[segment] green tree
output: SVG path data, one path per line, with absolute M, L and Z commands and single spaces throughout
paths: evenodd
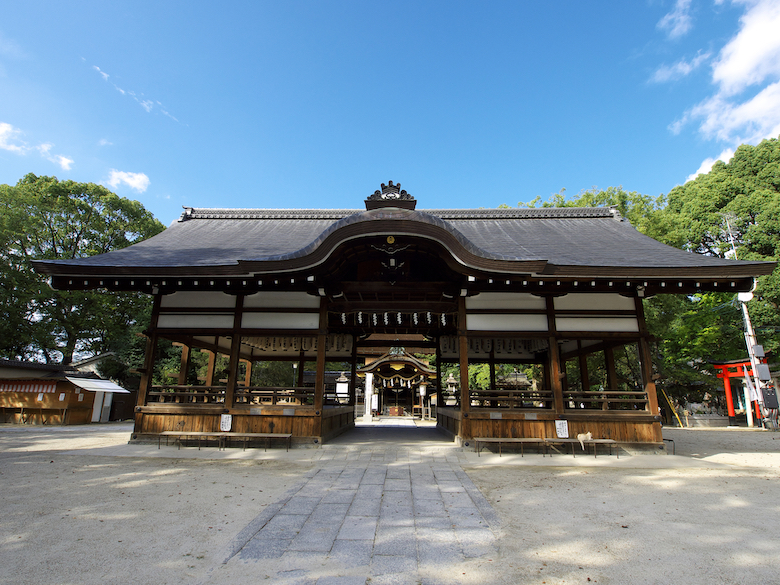
M 32 269 L 32 261 L 42 259 L 72 259 L 94 255 L 125 247 L 161 232 L 165 228 L 139 202 L 119 197 L 102 186 L 28 174 L 14 186 L 0 185 L 0 289 L 2 310 L 0 328 L 0 355 L 7 358 L 26 359 L 42 358 L 49 362 L 70 363 L 76 353 L 94 354 L 124 346 L 139 325 L 147 322 L 150 304 L 147 297 L 134 293 L 114 293 L 91 291 L 52 291 L 44 279 Z
M 641 232 L 669 245 L 700 254 L 737 258 L 741 260 L 780 260 L 780 141 L 771 138 L 756 146 L 742 145 L 729 163 L 717 162 L 711 171 L 656 198 L 614 187 L 603 190 L 594 187 L 567 199 L 564 189 L 543 203 L 539 197 L 528 203 L 529 207 L 572 207 L 613 206 Z M 734 295 L 726 293 L 704 293 L 689 296 L 677 295 L 659 295 L 644 302 L 649 331 L 657 339 L 655 362 L 663 384 L 676 395 L 694 398 L 717 384 L 709 361 L 735 359 L 745 357 L 742 316 Z M 761 343 L 769 350 L 780 350 L 780 270 L 759 279 L 755 300 L 750 302 L 749 309 Z
M 780 140 L 763 140 L 758 146 L 741 145 L 728 163 L 716 162 L 711 171 L 675 188 L 669 193 L 667 206 L 659 212 L 658 223 L 668 229 L 655 237 L 668 244 L 695 252 L 722 257 L 736 257 L 741 260 L 780 260 Z M 759 278 L 754 300 L 749 303 L 751 318 L 761 341 L 766 349 L 774 351 L 780 349 L 777 329 L 780 324 L 780 271 L 776 270 L 771 274 Z M 733 300 L 733 295 L 721 294 L 700 305 L 708 314 L 712 314 L 712 307 L 729 306 Z M 738 323 L 741 316 L 734 304 L 730 316 L 733 335 L 733 321 Z M 735 349 L 735 358 L 744 356 L 745 349 Z M 723 334 L 719 342 L 728 345 L 728 338 Z M 703 294 L 698 300 L 706 300 Z
M 620 187 L 609 187 L 603 190 L 596 187 L 581 191 L 575 196 L 567 198 L 565 188 L 541 204 L 541 208 L 562 207 L 613 207 L 635 227 L 640 231 L 652 237 L 661 228 L 656 223 L 656 211 L 664 207 L 665 199 L 663 194 L 655 198 L 633 191 L 627 191 Z M 517 205 L 534 208 L 541 202 L 541 197 L 537 197 L 528 203 L 521 202 Z

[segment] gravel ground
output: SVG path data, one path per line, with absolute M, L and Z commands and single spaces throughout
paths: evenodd
M 779 583 L 780 535 L 780 433 L 742 430 L 664 429 L 664 437 L 674 439 L 677 455 L 602 457 L 481 456 L 463 452 L 460 463 L 501 519 L 498 556 L 470 566 L 461 583 Z M 228 450 L 205 449 L 126 445 L 132 427 L 124 423 L 75 427 L 0 427 L 0 584 L 91 584 L 96 583 L 179 584 L 220 582 L 225 575 L 234 584 L 268 582 L 262 566 L 221 564 L 232 539 L 269 505 L 279 500 L 318 463 L 315 450 Z
M 607 583 L 766 584 L 780 581 L 780 433 L 742 430 L 664 429 L 664 437 L 674 439 L 677 456 L 648 455 L 623 458 L 632 467 L 597 467 L 485 466 L 468 469 L 469 475 L 504 521 L 501 554 L 508 582 L 556 584 Z

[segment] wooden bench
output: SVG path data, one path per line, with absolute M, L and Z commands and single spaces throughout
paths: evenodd
M 222 447 L 224 432 L 198 432 L 192 431 L 188 432 L 182 431 L 163 431 L 158 434 L 158 449 L 160 449 L 161 438 L 166 437 L 166 445 L 168 445 L 168 437 L 175 437 L 180 450 L 181 446 L 181 439 L 187 437 L 198 438 L 198 448 L 200 451 L 201 443 L 201 439 L 206 438 L 217 439 L 220 450 Z
M 666 443 L 669 442 L 672 444 L 673 450 L 674 455 L 676 450 L 673 439 L 664 439 L 660 442 L 656 442 L 632 441 L 618 441 L 618 443 L 626 446 L 627 450 L 630 450 L 631 447 L 635 447 L 644 450 L 650 448 L 662 450 L 666 449 Z
M 260 438 L 265 439 L 265 450 L 267 451 L 271 439 L 286 439 L 286 450 L 289 451 L 291 443 L 292 434 L 278 433 L 249 433 L 227 432 L 223 434 L 224 440 L 226 444 L 230 439 L 235 438 L 242 439 L 244 443 L 243 450 L 245 450 L 248 441 L 253 439 Z
M 260 438 L 266 439 L 265 446 L 266 451 L 270 443 L 271 439 L 284 439 L 287 441 L 286 446 L 288 452 L 291 444 L 292 434 L 276 433 L 251 433 L 229 432 L 164 431 L 158 434 L 158 449 L 160 449 L 161 443 L 161 439 L 165 437 L 167 446 L 169 437 L 176 437 L 179 448 L 181 448 L 181 440 L 184 438 L 198 438 L 198 449 L 200 450 L 202 439 L 216 439 L 218 442 L 218 448 L 221 450 L 226 448 L 231 438 L 236 438 L 244 440 L 244 451 L 247 444 L 251 439 Z
M 615 453 L 617 458 L 619 458 L 619 447 L 618 442 L 612 439 L 583 439 L 582 444 L 586 446 L 592 445 L 595 458 L 597 455 L 597 445 L 608 445 L 611 454 L 612 448 L 615 447 Z M 544 440 L 546 447 L 552 447 L 557 451 L 554 446 L 559 445 L 571 444 L 573 457 L 575 457 L 575 447 L 580 445 L 580 440 L 575 438 L 548 438 Z
M 528 437 L 518 438 L 479 437 L 473 439 L 475 442 L 475 448 L 479 457 L 481 452 L 480 443 L 484 444 L 487 443 L 498 444 L 499 450 L 499 455 L 501 458 L 502 452 L 501 445 L 505 443 L 512 444 L 520 444 L 521 448 L 521 457 L 524 456 L 524 444 L 536 444 L 545 445 L 545 439 L 541 438 L 532 438 Z

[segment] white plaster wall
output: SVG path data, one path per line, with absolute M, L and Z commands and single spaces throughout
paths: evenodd
M 533 314 L 515 315 L 508 314 L 481 314 L 477 315 L 467 315 L 466 319 L 467 323 L 467 329 L 470 331 L 548 331 L 547 315 L 542 314 L 537 315 Z
M 259 292 L 244 298 L 244 308 L 305 308 L 318 309 L 320 305 L 320 299 L 305 292 Z
M 242 326 L 245 329 L 281 329 L 304 330 L 318 329 L 319 325 L 319 313 L 243 313 Z
M 161 297 L 161 308 L 234 308 L 236 304 L 236 296 L 219 292 L 197 291 L 182 291 L 167 295 Z
M 576 293 L 554 298 L 554 309 L 559 310 L 635 310 L 634 299 L 614 293 Z
M 525 309 L 546 310 L 546 299 L 527 293 L 481 293 L 472 297 L 467 297 L 465 300 L 467 310 L 472 309 Z

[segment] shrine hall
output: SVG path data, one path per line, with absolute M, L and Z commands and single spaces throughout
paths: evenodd
M 694 254 L 664 245 L 638 232 L 615 208 L 417 209 L 417 200 L 391 181 L 366 198 L 362 209 L 185 209 L 179 220 L 161 234 L 121 250 L 79 259 L 38 261 L 35 268 L 48 276 L 55 290 L 139 291 L 153 297 L 153 313 L 146 332 L 146 353 L 135 413 L 134 440 L 147 440 L 164 431 L 217 432 L 228 414 L 230 430 L 245 433 L 287 433 L 295 444 L 319 445 L 353 427 L 357 417 L 375 414 L 355 406 L 367 396 L 366 377 L 383 378 L 382 400 L 398 414 L 417 407 L 430 414 L 443 432 L 465 445 L 476 437 L 555 438 L 556 424 L 565 421 L 571 436 L 582 433 L 626 443 L 659 444 L 662 437 L 643 300 L 655 294 L 692 294 L 706 291 L 749 292 L 757 276 L 771 273 L 776 263 L 740 261 Z M 381 367 L 405 355 L 396 373 Z M 480 366 L 481 382 L 470 376 L 470 366 Z M 387 381 L 396 379 L 399 390 L 393 395 Z M 274 381 L 262 372 L 281 372 Z M 171 354 L 177 366 L 170 372 Z

